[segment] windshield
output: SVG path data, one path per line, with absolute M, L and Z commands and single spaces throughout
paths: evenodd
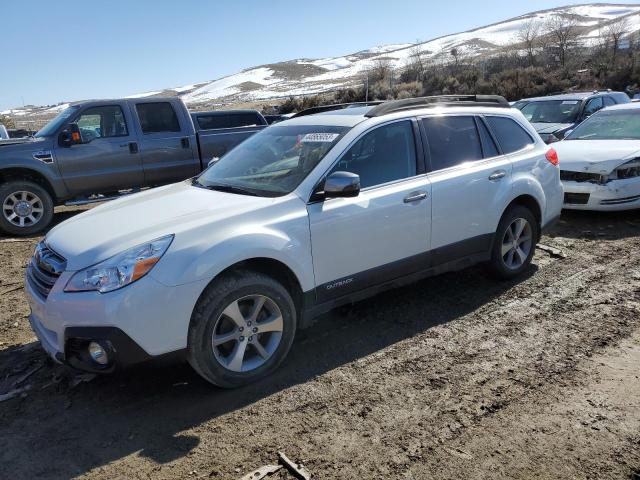
M 521 110 L 524 116 L 532 123 L 575 123 L 580 107 L 580 100 L 550 100 L 548 101 L 537 101 L 526 104 Z
M 640 140 L 640 110 L 605 110 L 593 115 L 578 126 L 571 134 L 566 137 L 566 140 Z
M 238 193 L 245 193 L 264 196 L 282 196 L 295 189 L 350 128 L 335 126 L 280 126 L 276 125 L 267 128 L 243 142 L 232 150 L 204 172 L 196 179 L 196 183 L 205 187 L 224 189 Z
M 58 130 L 60 126 L 72 116 L 78 109 L 78 107 L 68 107 L 60 113 L 35 134 L 35 137 L 44 137 L 52 135 Z

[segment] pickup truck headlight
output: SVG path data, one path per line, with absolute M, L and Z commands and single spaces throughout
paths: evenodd
M 169 235 L 132 248 L 110 258 L 100 263 L 77 272 L 71 277 L 64 290 L 66 292 L 98 291 L 104 293 L 116 290 L 132 283 L 146 275 L 162 257 L 172 242 L 174 235 Z

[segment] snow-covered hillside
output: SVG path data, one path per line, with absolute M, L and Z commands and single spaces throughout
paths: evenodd
M 454 48 L 471 58 L 496 53 L 505 48 L 518 44 L 518 34 L 524 25 L 532 19 L 536 19 L 542 23 L 557 14 L 574 17 L 581 30 L 580 40 L 586 45 L 597 37 L 601 28 L 626 16 L 630 31 L 640 31 L 640 4 L 630 5 L 596 3 L 565 7 L 534 12 L 491 25 L 414 44 L 402 44 L 382 45 L 344 56 L 316 59 L 298 59 L 246 69 L 239 73 L 211 81 L 130 95 L 132 98 L 162 95 L 178 95 L 189 105 L 194 107 L 217 104 L 227 104 L 279 98 L 289 96 L 324 92 L 362 83 L 367 71 L 383 60 L 396 69 L 402 68 L 419 51 L 425 59 L 441 56 L 451 59 L 449 52 Z M 11 111 L 0 112 L 17 116 L 24 115 L 28 109 L 16 109 Z M 57 107 L 40 111 L 54 112 Z

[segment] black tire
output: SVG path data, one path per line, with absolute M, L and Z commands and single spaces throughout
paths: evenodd
M 54 210 L 54 205 L 50 194 L 41 186 L 34 182 L 26 180 L 13 180 L 0 185 L 0 231 L 6 234 L 14 236 L 28 236 L 40 232 L 50 225 L 53 218 Z M 11 206 L 15 204 L 14 198 L 21 199 L 20 194 L 16 197 L 11 197 L 20 192 L 28 192 L 27 200 L 30 202 L 36 198 L 40 201 L 33 204 L 34 207 L 43 211 L 39 212 L 31 211 L 31 217 L 36 219 L 35 223 L 27 217 L 22 218 L 22 226 L 19 225 L 20 221 L 20 217 L 14 217 L 13 220 L 9 220 L 16 212 L 11 210 Z
M 215 280 L 205 291 L 199 300 L 194 310 L 189 328 L 187 357 L 190 364 L 201 376 L 214 385 L 225 388 L 236 388 L 256 381 L 272 373 L 284 360 L 290 349 L 296 332 L 297 316 L 293 299 L 287 290 L 278 282 L 266 275 L 248 270 L 238 270 L 226 274 Z M 269 358 L 260 366 L 249 371 L 231 371 L 223 365 L 214 352 L 213 335 L 224 310 L 235 301 L 252 295 L 266 297 L 274 303 L 281 312 L 283 326 L 279 343 Z
M 510 279 L 518 276 L 528 269 L 534 254 L 539 235 L 539 227 L 534 215 L 528 208 L 520 205 L 516 205 L 508 209 L 503 215 L 499 223 L 494 240 L 491 255 L 491 259 L 488 265 L 491 273 L 496 277 L 500 279 Z M 503 242 L 506 246 L 505 239 L 507 235 L 507 231 L 517 219 L 524 219 L 528 224 L 530 229 L 531 243 L 528 253 L 524 262 L 516 268 L 510 267 L 503 256 L 502 252 Z

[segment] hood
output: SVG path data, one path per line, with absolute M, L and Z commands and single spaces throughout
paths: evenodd
M 550 134 L 567 129 L 574 125 L 571 123 L 533 123 L 532 125 L 539 134 Z
M 600 174 L 608 174 L 622 164 L 640 155 L 640 140 L 565 140 L 552 145 L 557 152 L 560 160 L 560 169 L 565 171 L 586 172 Z
M 49 148 L 50 143 L 48 138 L 42 137 L 37 138 L 33 137 L 27 137 L 23 138 L 20 138 L 4 140 L 0 140 L 0 160 L 9 152 L 28 151 L 45 148 Z
M 193 186 L 188 181 L 177 184 L 157 188 L 112 201 L 75 216 L 52 229 L 46 237 L 46 243 L 55 251 L 67 260 L 67 270 L 79 270 L 109 258 L 139 244 L 170 234 L 175 234 L 177 238 L 181 232 L 222 221 L 272 205 L 278 198 L 256 197 L 209 190 Z

